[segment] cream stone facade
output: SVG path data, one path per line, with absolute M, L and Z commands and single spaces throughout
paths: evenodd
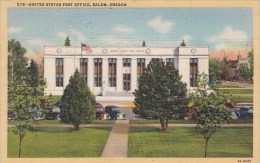
M 93 91 L 95 95 L 105 95 L 111 92 L 119 93 L 130 92 L 134 92 L 138 85 L 138 71 L 140 71 L 140 63 L 142 58 L 146 67 L 153 58 L 161 58 L 165 61 L 172 61 L 175 68 L 179 70 L 179 74 L 182 75 L 182 81 L 186 82 L 189 90 L 193 88 L 190 84 L 192 75 L 191 73 L 192 59 L 195 59 L 197 68 L 195 69 L 196 75 L 203 72 L 208 74 L 208 64 L 209 56 L 208 47 L 189 47 L 185 46 L 175 47 L 91 47 L 90 51 L 82 51 L 81 47 L 51 46 L 44 46 L 44 77 L 47 83 L 47 87 L 45 90 L 45 94 L 62 95 L 65 88 L 76 69 L 80 71 L 82 70 L 80 61 L 84 58 L 86 59 L 86 67 L 84 67 L 88 86 Z M 125 63 L 130 61 L 130 64 Z M 114 67 L 108 67 L 113 65 Z M 97 66 L 99 62 L 99 67 Z

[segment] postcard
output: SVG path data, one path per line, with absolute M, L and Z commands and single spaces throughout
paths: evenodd
M 93 1 L 89 0 L 71 1 L 2 0 L 0 4 L 1 16 L 0 103 L 1 107 L 0 162 L 108 162 L 201 162 L 256 163 L 260 161 L 259 156 L 259 105 L 259 41 L 260 17 L 259 1 L 236 0 L 224 1 L 208 0 L 180 1 L 176 0 L 162 1 L 157 0 L 149 1 Z

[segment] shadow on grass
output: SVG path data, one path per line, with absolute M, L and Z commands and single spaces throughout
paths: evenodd
M 112 127 L 81 127 L 82 130 L 83 128 L 86 129 L 93 129 L 103 131 L 111 131 L 112 129 Z
M 38 127 L 40 128 L 36 128 L 35 131 L 38 132 L 53 133 L 67 133 L 78 132 L 76 131 L 75 131 L 73 127 L 57 127 L 53 128 L 43 127 Z M 113 129 L 110 127 L 101 127 L 103 128 L 99 127 L 101 128 L 93 127 L 94 128 L 90 127 L 92 128 L 88 127 L 80 127 L 80 130 L 79 131 L 83 129 L 93 129 L 103 131 L 110 131 Z
M 133 133 L 148 132 L 161 132 L 161 128 L 151 127 L 130 127 L 129 129 L 129 133 Z
M 59 127 L 61 128 L 58 128 L 54 127 L 56 128 L 41 127 L 40 128 L 36 128 L 35 131 L 38 132 L 54 133 L 70 133 L 74 131 L 74 128 L 65 128 L 63 127 L 64 128 Z

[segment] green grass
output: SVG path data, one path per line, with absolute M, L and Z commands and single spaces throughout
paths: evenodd
M 94 120 L 90 123 L 93 124 L 114 124 L 115 122 L 115 120 Z M 62 124 L 62 122 L 58 120 L 43 120 L 39 121 L 39 124 Z M 14 125 L 16 121 L 14 120 L 8 120 L 8 124 L 13 125 Z
M 147 128 L 136 128 L 130 128 L 129 132 L 128 157 L 204 157 L 204 140 L 202 136 L 195 132 L 195 128 L 170 128 L 168 133 L 160 133 L 160 129 L 151 127 Z M 210 139 L 208 149 L 208 157 L 252 157 L 253 149 L 253 132 L 252 128 L 223 128 L 218 130 L 216 134 Z
M 242 87 L 231 85 L 227 85 L 217 84 L 216 86 L 219 88 L 240 88 Z
M 159 120 L 130 120 L 130 122 L 128 123 L 133 124 L 160 124 Z M 253 122 L 253 120 L 251 119 L 238 119 L 234 120 L 232 120 L 231 119 L 230 124 L 252 124 Z M 169 124 L 192 124 L 195 122 L 192 120 L 169 120 Z
M 220 89 L 220 92 L 228 91 L 229 92 L 232 94 L 253 94 L 253 89 Z
M 53 99 L 54 104 L 59 100 L 61 99 L 61 96 L 52 96 L 52 101 Z M 40 99 L 48 99 L 50 97 L 48 96 L 41 96 Z
M 23 142 L 22 151 L 22 157 L 30 158 L 49 157 L 100 157 L 109 135 L 111 128 L 83 128 L 79 131 L 75 131 L 71 128 L 39 128 L 37 132 L 26 135 Z M 8 132 L 8 157 L 18 157 L 18 135 L 14 135 L 11 128 Z
M 253 103 L 253 96 L 232 96 L 231 98 L 231 102 L 232 101 L 236 103 Z

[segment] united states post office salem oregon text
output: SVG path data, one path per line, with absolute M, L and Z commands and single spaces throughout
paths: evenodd
M 198 75 L 198 74 L 203 72 L 208 74 L 209 68 L 208 64 L 209 60 L 209 51 L 208 47 L 190 47 L 186 46 L 166 47 L 89 47 L 85 50 L 81 47 L 63 46 L 44 46 L 44 77 L 47 83 L 47 87 L 45 90 L 45 94 L 62 95 L 65 88 L 76 69 L 78 69 L 85 79 L 89 87 L 95 95 L 104 95 L 110 92 L 118 93 L 131 92 L 138 88 L 138 81 L 144 70 L 151 60 L 156 60 L 161 58 L 169 65 L 178 69 L 180 75 L 182 75 L 182 81 L 186 83 L 188 90 L 192 90 Z

